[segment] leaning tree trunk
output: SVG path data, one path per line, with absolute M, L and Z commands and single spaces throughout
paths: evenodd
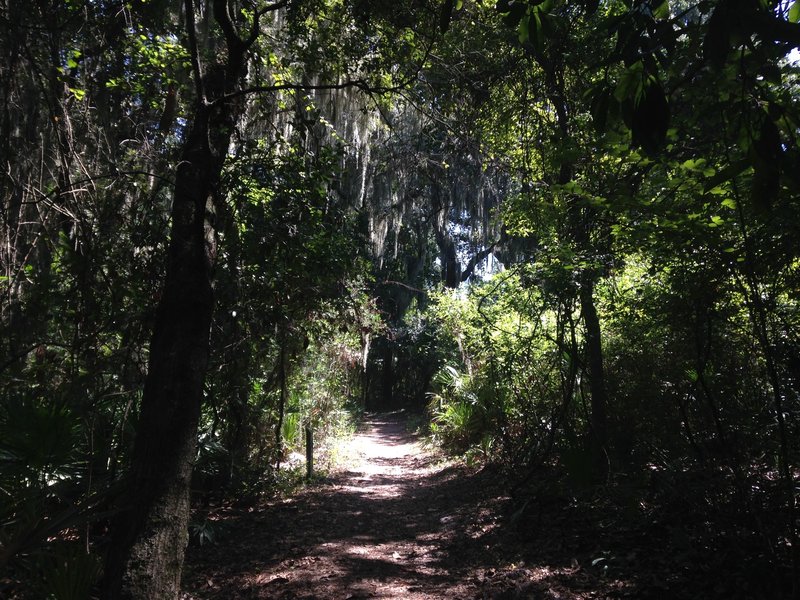
M 176 174 L 172 214 L 172 226 L 165 281 L 151 343 L 148 372 L 123 511 L 115 523 L 103 585 L 104 599 L 176 599 L 179 594 L 183 559 L 188 539 L 191 475 L 196 449 L 196 439 L 209 351 L 209 338 L 213 307 L 212 270 L 215 260 L 214 208 L 221 172 L 234 127 L 242 109 L 241 101 L 229 99 L 240 84 L 245 70 L 245 44 L 233 36 L 225 3 L 215 2 L 215 17 L 226 34 L 227 54 L 225 63 L 211 66 L 206 74 L 201 73 L 196 52 L 195 61 L 198 97 L 192 126 Z M 187 1 L 189 35 L 194 41 L 193 3 Z

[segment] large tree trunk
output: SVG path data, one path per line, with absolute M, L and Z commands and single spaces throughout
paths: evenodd
M 604 371 L 601 327 L 593 295 L 594 283 L 592 277 L 588 277 L 581 283 L 580 297 L 581 311 L 584 319 L 588 364 L 589 383 L 591 395 L 591 417 L 592 439 L 596 448 L 602 452 L 607 448 L 607 394 Z M 598 456 L 598 460 L 604 458 Z
M 183 556 L 187 540 L 190 483 L 209 347 L 209 335 L 213 305 L 211 270 L 214 260 L 213 210 L 212 195 L 217 185 L 224 156 L 215 156 L 205 142 L 208 116 L 200 114 L 196 120 L 177 173 L 172 217 L 173 221 L 166 280 L 158 310 L 150 351 L 148 377 L 145 386 L 129 484 L 131 506 L 118 520 L 106 571 L 106 598 L 174 598 L 178 595 Z
M 219 100 L 237 89 L 244 74 L 244 45 L 233 35 L 225 2 L 214 2 L 215 17 L 227 34 L 227 62 L 213 66 L 203 76 L 197 68 L 198 96 L 194 118 L 176 174 L 171 234 L 165 283 L 158 309 L 150 351 L 149 364 L 124 508 L 115 524 L 103 585 L 103 598 L 175 600 L 179 594 L 183 559 L 188 539 L 191 475 L 196 449 L 196 439 L 209 351 L 209 337 L 214 302 L 212 280 L 215 252 L 214 208 L 221 172 L 234 127 L 242 109 L 241 101 Z M 193 40 L 194 18 L 190 13 L 188 25 Z M 193 11 L 193 3 L 187 2 L 188 11 Z

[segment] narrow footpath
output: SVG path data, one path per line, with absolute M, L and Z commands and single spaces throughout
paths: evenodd
M 216 543 L 190 548 L 185 578 L 185 600 L 254 598 L 263 599 L 344 599 L 563 598 L 593 598 L 597 592 L 592 581 L 577 581 L 586 575 L 569 566 L 528 569 L 518 561 L 509 527 L 501 528 L 507 498 L 495 496 L 490 473 L 442 463 L 423 450 L 416 438 L 405 430 L 405 422 L 399 415 L 379 415 L 371 417 L 352 441 L 355 460 L 326 483 L 309 487 L 290 499 L 251 509 L 225 509 L 215 515 L 223 534 Z

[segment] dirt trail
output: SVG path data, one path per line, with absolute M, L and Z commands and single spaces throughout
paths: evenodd
M 616 504 L 590 492 L 580 499 L 568 493 L 542 470 L 525 503 L 514 513 L 509 499 L 498 494 L 507 487 L 487 470 L 478 470 L 441 462 L 420 447 L 417 439 L 406 431 L 403 414 L 373 415 L 351 442 L 348 466 L 324 483 L 312 485 L 291 498 L 249 508 L 222 507 L 210 513 L 220 533 L 217 543 L 191 547 L 187 557 L 184 600 L 250 599 L 309 600 L 404 599 L 540 600 L 737 598 L 772 597 L 740 586 L 741 577 L 732 571 L 725 580 L 708 573 L 705 553 L 679 555 L 669 528 L 650 522 L 647 513 L 639 514 L 639 495 L 623 496 L 624 488 L 617 489 Z
M 346 470 L 335 475 L 328 485 L 313 486 L 292 499 L 248 511 L 223 510 L 218 516 L 226 535 L 216 544 L 190 549 L 185 587 L 187 599 L 236 598 L 303 598 L 334 599 L 381 598 L 424 599 L 485 597 L 480 588 L 502 560 L 496 541 L 499 507 L 505 499 L 485 497 L 485 475 L 439 463 L 421 448 L 417 440 L 406 431 L 401 415 L 377 415 L 369 419 L 351 443 L 356 458 Z

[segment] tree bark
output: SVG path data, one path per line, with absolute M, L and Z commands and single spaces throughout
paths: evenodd
M 158 310 L 151 344 L 148 375 L 145 386 L 129 482 L 131 506 L 118 520 L 106 569 L 105 595 L 109 598 L 174 598 L 178 596 L 183 557 L 188 538 L 189 490 L 209 347 L 209 335 L 213 305 L 211 270 L 214 262 L 213 199 L 224 156 L 215 156 L 204 140 L 208 126 L 215 126 L 201 110 L 196 119 L 177 173 L 172 214 L 172 233 L 165 284 Z
M 585 328 L 589 378 L 589 384 L 591 395 L 591 418 L 592 438 L 596 448 L 602 452 L 607 448 L 607 394 L 604 371 L 601 327 L 593 296 L 594 286 L 592 277 L 587 277 L 581 285 L 580 296 L 580 302 Z
M 241 100 L 222 100 L 238 88 L 245 73 L 245 44 L 234 34 L 225 2 L 214 2 L 214 16 L 226 34 L 226 62 L 215 64 L 205 73 L 195 70 L 198 97 L 192 124 L 177 170 L 172 210 L 172 225 L 165 282 L 158 308 L 150 350 L 148 375 L 145 386 L 124 507 L 114 526 L 101 594 L 107 599 L 174 599 L 179 596 L 181 571 L 187 542 L 190 505 L 190 485 L 209 349 L 209 338 L 214 302 L 212 270 L 216 259 L 215 205 L 221 173 L 234 128 L 243 108 Z M 193 2 L 186 1 L 190 42 L 194 42 Z

